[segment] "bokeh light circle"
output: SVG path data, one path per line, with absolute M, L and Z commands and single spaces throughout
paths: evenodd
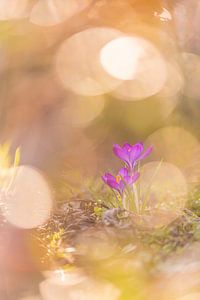
M 122 33 L 116 29 L 100 27 L 98 28 L 91 28 L 75 34 L 68 38 L 61 46 L 56 57 L 56 68 L 58 76 L 65 87 L 77 94 L 85 96 L 94 96 L 106 93 L 114 89 L 121 82 L 118 80 L 110 76 L 103 68 L 100 62 L 99 55 L 103 46 L 111 40 L 122 35 Z
M 101 62 L 105 70 L 112 76 L 122 80 L 129 80 L 134 79 L 137 73 L 138 65 L 140 60 L 144 54 L 144 50 L 138 42 L 136 38 L 126 36 L 115 39 L 104 46 L 101 51 L 100 56 Z
M 47 221 L 50 216 L 53 204 L 51 192 L 47 183 L 43 176 L 39 172 L 32 168 L 27 166 L 20 166 L 16 168 L 13 168 L 9 186 L 5 194 L 2 207 L 4 216 L 8 222 L 17 227 L 25 229 L 29 229 L 37 227 L 41 225 Z
M 197 55 L 193 53 L 189 53 L 186 52 L 182 53 L 183 65 L 183 66 L 185 73 L 185 87 L 183 92 L 186 97 L 191 98 L 198 100 L 200 99 L 200 56 Z
M 0 0 L 0 20 L 5 20 L 20 19 L 28 17 L 29 5 L 30 4 L 29 0 Z
M 157 130 L 154 132 L 147 138 L 146 143 L 149 144 L 154 145 L 154 150 L 152 153 L 152 157 L 156 159 L 160 158 L 166 161 L 174 164 L 181 168 L 185 168 L 190 162 L 199 146 L 199 142 L 197 138 L 191 133 L 185 129 L 181 127 L 175 126 L 168 126 Z
M 125 40 L 131 49 L 129 49 L 129 56 L 131 51 L 135 59 L 131 58 L 131 64 L 126 61 L 126 71 L 128 72 L 121 77 L 124 79 L 126 74 L 126 79 L 130 79 L 122 82 L 111 94 L 115 97 L 124 100 L 140 100 L 151 96 L 159 92 L 163 87 L 166 81 L 167 77 L 167 68 L 165 59 L 157 48 L 150 41 L 140 37 L 133 36 L 121 38 L 121 43 Z M 116 40 L 112 48 L 113 53 L 113 57 L 117 56 L 116 64 L 118 64 L 119 57 L 115 54 L 117 50 L 115 49 Z M 109 66 L 108 59 L 104 64 L 108 63 L 107 68 L 108 70 Z M 107 46 L 109 50 L 111 44 Z M 122 62 L 124 61 L 120 61 L 120 67 Z M 112 55 L 109 53 L 108 57 Z M 104 48 L 104 52 L 107 50 Z M 117 70 L 117 74 L 120 72 Z
M 127 128 L 139 136 L 145 135 L 149 132 L 153 132 L 157 127 L 162 126 L 163 122 L 167 119 L 174 110 L 178 104 L 180 100 L 181 93 L 183 85 L 183 78 L 182 74 L 178 65 L 172 62 L 167 63 L 167 70 L 168 74 L 167 79 L 164 86 L 159 93 L 147 98 L 142 101 L 132 101 L 120 103 L 121 106 L 120 113 L 124 115 L 123 122 L 126 128 Z
M 53 26 L 65 21 L 66 20 L 75 15 L 79 13 L 86 8 L 91 4 L 93 0 L 68 0 L 67 2 L 62 0 L 38 0 L 40 1 L 36 2 L 32 9 L 30 16 L 30 21 L 35 24 L 37 25 L 44 26 Z
M 73 127 L 78 128 L 85 128 L 100 115 L 104 108 L 105 104 L 105 99 L 103 96 L 89 97 L 82 97 L 78 95 L 70 94 L 68 94 L 68 101 L 64 107 L 62 113 L 64 119 L 66 119 L 66 124 L 68 124 Z
M 141 170 L 140 187 L 140 191 L 141 198 L 143 203 L 146 203 L 144 217 L 147 226 L 153 227 L 157 227 L 167 225 L 181 214 L 184 207 L 186 201 L 188 188 L 186 180 L 182 172 L 174 165 L 170 163 L 157 161 L 153 161 L 144 165 Z
M 56 300 L 54 299 L 64 300 L 68 299 L 69 300 L 79 299 L 96 300 L 102 300 L 100 299 L 109 300 L 118 300 L 120 295 L 120 290 L 113 285 L 107 282 L 99 282 L 82 275 L 67 274 L 67 272 L 60 270 L 60 278 L 53 276 L 41 282 L 39 287 L 43 299 L 48 300 Z
M 157 97 L 168 98 L 169 100 L 169 102 L 171 98 L 178 95 L 182 91 L 184 84 L 184 80 L 182 72 L 180 67 L 176 62 L 172 61 L 168 61 L 166 66 L 167 68 L 167 78 L 165 83 L 163 87 L 160 92 L 156 95 Z

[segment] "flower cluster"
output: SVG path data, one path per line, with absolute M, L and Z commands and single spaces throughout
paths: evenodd
M 124 191 L 124 190 L 130 186 L 133 186 L 139 177 L 139 172 L 135 170 L 138 163 L 140 161 L 147 157 L 151 152 L 153 147 L 149 147 L 145 152 L 143 143 L 140 142 L 133 145 L 126 143 L 121 147 L 117 144 L 114 144 L 113 149 L 114 154 L 125 163 L 125 167 L 121 168 L 120 170 L 116 176 L 113 176 L 113 175 L 109 173 L 105 173 L 102 177 L 103 181 L 112 189 L 118 192 L 121 198 L 122 196 L 123 199 Z

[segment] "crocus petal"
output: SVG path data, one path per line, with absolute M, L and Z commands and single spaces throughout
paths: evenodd
M 114 154 L 122 160 L 128 162 L 129 157 L 128 157 L 126 149 L 122 149 L 118 144 L 114 144 L 113 149 Z
M 127 175 L 128 177 L 128 172 L 127 168 L 123 167 L 125 168 L 120 169 L 119 173 L 118 174 L 122 176 L 124 179 Z
M 132 177 L 130 176 L 126 176 L 123 178 L 126 184 L 128 185 L 132 184 Z
M 116 179 L 115 181 L 110 179 L 107 181 L 107 185 L 112 188 L 118 190 L 120 190 L 120 186 L 119 183 L 116 182 Z
M 105 173 L 102 177 L 102 179 L 107 185 L 107 181 L 110 180 L 116 180 L 114 176 L 113 175 L 109 173 Z
M 132 147 L 129 143 L 125 143 L 122 147 L 122 149 L 128 151 L 126 152 L 130 152 L 132 148 Z
M 106 173 L 103 177 L 102 175 L 102 179 L 109 187 L 119 191 L 121 190 L 121 188 L 118 182 L 117 182 L 115 177 L 111 174 L 110 173 Z
M 134 145 L 133 144 L 130 154 L 130 160 L 132 164 L 140 157 L 142 152 L 143 152 L 144 147 L 142 143 L 138 143 Z
M 152 152 L 153 148 L 153 146 L 150 146 L 144 153 L 140 155 L 139 160 L 141 160 L 145 158 Z
M 122 194 L 125 187 L 125 185 L 122 179 L 119 183 L 119 187 L 118 191 Z
M 136 182 L 140 175 L 139 171 L 138 173 L 137 171 L 132 177 L 132 183 Z
M 131 185 L 132 184 L 136 181 L 138 180 L 136 179 L 138 179 L 140 174 L 138 173 L 140 172 L 136 172 L 134 175 L 130 176 L 128 176 L 124 177 L 124 181 L 125 181 L 127 185 Z

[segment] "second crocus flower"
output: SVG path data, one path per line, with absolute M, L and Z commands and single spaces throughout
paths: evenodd
M 103 181 L 111 188 L 117 191 L 122 195 L 126 186 L 131 185 L 138 179 L 139 175 L 139 173 L 137 172 L 131 175 L 129 175 L 127 168 L 122 168 L 115 177 L 113 175 L 109 173 L 105 173 L 102 177 Z

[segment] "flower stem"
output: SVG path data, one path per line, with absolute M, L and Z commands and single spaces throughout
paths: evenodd
M 142 211 L 144 211 L 147 205 L 148 199 L 148 197 L 150 193 L 153 182 L 157 175 L 163 162 L 163 160 L 161 160 L 158 164 L 155 170 L 155 171 L 152 176 L 151 181 L 147 187 L 145 192 L 142 198 L 143 198 Z
M 125 210 L 126 210 L 126 203 L 125 198 L 125 194 L 123 194 L 122 197 L 122 205 Z
M 137 188 L 135 184 L 133 184 L 133 188 L 134 200 L 137 213 L 139 214 L 140 210 L 139 200 Z
M 120 207 L 120 202 L 118 196 L 112 188 L 112 191 L 115 197 L 116 201 Z

